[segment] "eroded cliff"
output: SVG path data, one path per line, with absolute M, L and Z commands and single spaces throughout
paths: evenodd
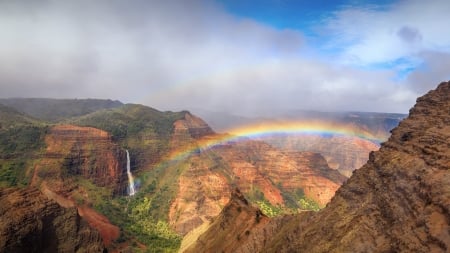
M 186 167 L 180 174 L 178 181 L 179 190 L 171 205 L 169 216 L 170 223 L 178 233 L 184 234 L 217 216 L 230 198 L 231 189 L 236 186 L 249 198 L 251 202 L 267 208 L 263 211 L 276 215 L 288 210 L 294 211 L 305 208 L 306 200 L 316 204 L 317 209 L 329 202 L 335 192 L 346 179 L 338 172 L 329 168 L 324 158 L 317 153 L 305 152 L 283 152 L 261 141 L 254 141 L 246 139 L 218 145 L 206 150 L 199 151 L 188 158 Z M 219 136 L 208 136 L 208 138 L 219 138 Z

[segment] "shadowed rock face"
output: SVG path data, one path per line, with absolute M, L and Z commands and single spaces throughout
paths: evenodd
M 102 240 L 99 233 L 95 230 L 91 229 L 87 223 L 78 214 L 76 208 L 63 208 L 56 203 L 45 196 L 36 188 L 20 189 L 9 188 L 0 190 L 0 252 L 103 252 L 104 248 Z
M 437 89 L 430 92 L 417 100 L 417 104 L 410 111 L 409 117 L 401 122 L 387 142 L 383 144 L 380 150 L 371 154 L 368 162 L 349 179 L 338 191 L 326 208 L 316 213 L 309 213 L 270 220 L 264 228 L 250 230 L 250 238 L 243 243 L 236 239 L 232 242 L 228 242 L 226 247 L 216 243 L 214 239 L 202 240 L 218 227 L 213 225 L 201 236 L 199 241 L 189 248 L 190 252 L 202 252 L 209 245 L 218 245 L 215 251 L 220 253 L 223 247 L 228 252 L 448 252 L 450 248 L 450 97 L 450 82 L 440 83 Z M 238 226 L 239 222 L 238 218 L 228 218 L 228 226 Z M 234 232 L 238 234 L 244 231 Z
M 223 209 L 218 217 L 216 217 L 212 223 L 208 232 L 197 239 L 196 244 L 201 247 L 194 248 L 196 247 L 188 248 L 185 252 L 198 252 L 199 249 L 204 252 L 234 252 L 235 247 L 234 243 L 237 241 L 242 243 L 247 241 L 250 236 L 250 231 L 252 231 L 266 226 L 270 219 L 260 212 L 260 210 L 250 205 L 239 190 L 236 189 L 231 193 L 231 197 L 229 202 Z

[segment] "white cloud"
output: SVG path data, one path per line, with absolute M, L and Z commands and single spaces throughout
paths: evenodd
M 410 60 L 415 66 L 420 62 L 416 60 L 424 61 L 418 55 L 421 51 L 432 50 L 450 52 L 450 37 L 446 31 L 449 22 L 450 2 L 446 0 L 423 1 L 419 0 L 412 0 L 408 1 L 400 1 L 380 9 L 371 8 L 351 7 L 335 12 L 333 17 L 327 19 L 325 30 L 333 35 L 333 39 L 329 42 L 328 47 L 344 47 L 342 54 L 342 60 L 347 63 L 365 66 L 365 65 L 389 63 L 402 58 L 411 58 Z
M 18 96 L 27 97 L 94 97 L 119 99 L 125 102 L 140 102 L 161 109 L 177 110 L 202 107 L 218 111 L 227 111 L 239 114 L 274 112 L 290 109 L 388 111 L 405 113 L 413 103 L 419 89 L 394 81 L 396 70 L 366 70 L 343 65 L 334 59 L 311 60 L 307 51 L 315 45 L 307 45 L 302 32 L 291 30 L 279 30 L 251 20 L 233 17 L 211 1 L 106 1 L 54 1 L 17 1 L 0 1 L 0 84 L 2 97 Z M 423 48 L 441 49 L 450 44 L 448 35 L 437 35 L 435 21 L 407 17 L 418 9 L 419 1 L 410 6 L 403 2 L 386 12 L 350 9 L 339 12 L 327 27 L 346 45 L 350 41 L 357 42 L 344 50 L 344 57 L 355 57 L 361 62 L 388 61 L 400 57 L 413 55 L 422 61 L 437 61 L 432 53 L 424 54 Z M 420 78 L 426 81 L 427 71 Z M 427 13 L 435 11 L 431 6 Z M 412 22 L 400 22 L 404 18 Z

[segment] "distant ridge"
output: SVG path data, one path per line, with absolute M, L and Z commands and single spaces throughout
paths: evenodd
M 116 108 L 123 105 L 121 101 L 106 99 L 61 99 L 39 98 L 7 98 L 5 99 L 0 99 L 0 103 L 21 112 L 38 119 L 54 122 L 73 117 L 85 115 L 99 110 Z
M 19 125 L 27 125 L 31 124 L 35 122 L 35 120 L 22 113 L 11 107 L 0 104 L 0 118 L 1 120 L 0 125 L 0 129 L 5 128 L 11 127 Z

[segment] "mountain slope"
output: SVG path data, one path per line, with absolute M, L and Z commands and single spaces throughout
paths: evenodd
M 371 154 L 368 163 L 358 170 L 353 175 L 338 191 L 327 207 L 319 212 L 287 218 L 287 222 L 280 222 L 279 218 L 269 221 L 265 228 L 250 231 L 247 242 L 241 243 L 237 238 L 232 242 L 227 242 L 227 252 L 449 252 L 450 245 L 450 146 L 450 82 L 440 83 L 437 89 L 430 92 L 417 100 L 417 104 L 411 109 L 409 117 L 401 122 L 387 142 L 383 144 L 379 151 Z M 202 240 L 218 228 L 212 225 L 188 251 L 193 252 L 206 252 L 202 250 L 215 242 Z M 228 226 L 239 226 L 238 219 L 228 217 Z M 221 247 L 214 250 L 220 253 Z M 253 243 L 248 247 L 248 240 Z
M 29 125 L 35 123 L 39 122 L 38 121 L 22 113 L 11 107 L 10 107 L 0 104 L 0 129 L 4 129 L 6 128 L 13 127 L 21 125 Z
M 21 113 L 13 109 L 0 104 L 0 187 L 7 186 L 20 186 L 27 185 L 31 178 L 31 173 L 30 169 L 45 147 L 44 141 L 44 137 L 48 128 L 46 124 Z
M 64 119 L 88 114 L 103 109 L 110 109 L 122 106 L 123 104 L 118 101 L 95 99 L 59 99 L 37 98 L 9 98 L 7 99 L 0 99 L 0 103 L 16 109 L 16 110 L 41 120 L 55 122 Z

